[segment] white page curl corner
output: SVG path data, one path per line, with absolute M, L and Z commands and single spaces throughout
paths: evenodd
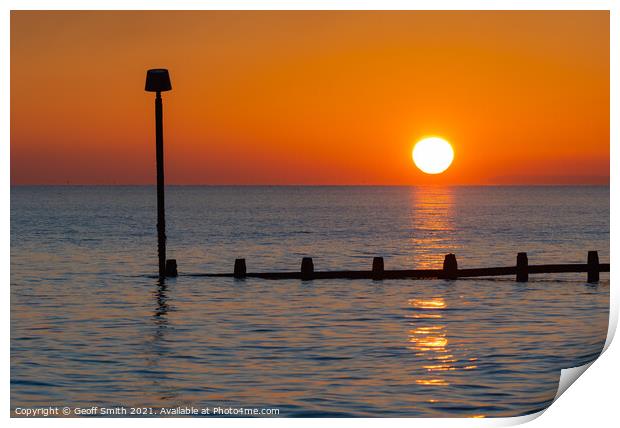
M 594 362 L 595 360 L 583 365 L 575 367 L 563 369 L 561 370 L 559 383 L 557 392 L 554 398 L 554 402 L 579 378 Z

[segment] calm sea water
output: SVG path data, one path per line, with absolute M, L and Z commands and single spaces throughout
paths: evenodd
M 116 406 L 278 408 L 281 416 L 409 416 L 413 417 L 514 416 L 535 412 L 549 405 L 557 390 L 560 369 L 586 363 L 599 355 L 606 337 L 609 301 L 609 274 L 603 274 L 599 285 L 586 285 L 585 274 L 531 276 L 529 283 L 517 283 L 511 278 L 487 280 L 355 280 L 279 281 L 222 279 L 184 276 L 194 272 L 231 272 L 235 257 L 246 257 L 249 270 L 298 270 L 302 256 L 313 256 L 316 270 L 370 268 L 373 255 L 384 255 L 386 268 L 440 267 L 445 253 L 455 252 L 461 267 L 514 265 L 517 251 L 527 251 L 531 263 L 585 263 L 587 249 L 598 249 L 602 263 L 609 260 L 609 187 L 171 187 L 167 189 L 168 257 L 178 259 L 180 276 L 161 285 L 153 276 L 157 269 L 154 187 L 13 187 L 11 191 L 11 406 Z

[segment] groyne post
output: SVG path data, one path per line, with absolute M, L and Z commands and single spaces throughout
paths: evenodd
M 379 280 L 383 279 L 384 269 L 384 261 L 383 257 L 375 257 L 373 258 L 372 269 L 372 279 L 375 280 Z
M 458 265 L 455 254 L 450 253 L 450 254 L 445 255 L 443 266 L 443 273 L 442 275 L 444 279 L 455 280 L 458 276 Z
M 528 266 L 528 260 L 527 253 L 523 252 L 519 252 L 517 255 L 516 268 L 516 282 L 528 282 L 529 277 Z
M 304 280 L 309 280 L 313 279 L 314 275 L 314 266 L 313 261 L 311 257 L 304 257 L 302 258 L 301 269 L 301 279 Z
M 241 279 L 246 277 L 247 272 L 246 267 L 246 263 L 244 258 L 236 258 L 234 264 L 234 268 L 233 277 L 236 279 Z
M 166 260 L 165 269 L 165 276 L 168 277 L 177 277 L 178 275 L 177 267 L 177 263 L 176 259 L 168 259 Z
M 587 275 L 587 283 L 594 283 L 599 282 L 599 276 L 600 278 L 599 269 L 599 262 L 598 251 L 589 251 L 587 259 L 588 270 Z

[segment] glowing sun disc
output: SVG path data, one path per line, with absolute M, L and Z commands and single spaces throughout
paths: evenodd
M 412 157 L 415 164 L 420 170 L 428 174 L 438 174 L 444 172 L 451 164 L 454 158 L 454 152 L 452 146 L 444 139 L 437 137 L 430 137 L 420 140 L 414 147 L 412 153 Z

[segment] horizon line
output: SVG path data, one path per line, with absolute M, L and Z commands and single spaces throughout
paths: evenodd
M 523 187 L 527 186 L 532 187 L 536 186 L 545 187 L 577 187 L 610 186 L 609 180 L 605 183 L 500 183 L 462 184 L 448 184 L 430 183 L 408 184 L 319 184 L 298 183 L 284 184 L 256 183 L 258 184 L 236 183 L 175 183 L 165 184 L 165 186 L 204 187 L 429 187 L 433 186 L 440 187 Z M 30 186 L 47 187 L 94 186 L 119 187 L 153 187 L 157 185 L 156 183 L 11 183 L 9 187 L 26 187 Z

